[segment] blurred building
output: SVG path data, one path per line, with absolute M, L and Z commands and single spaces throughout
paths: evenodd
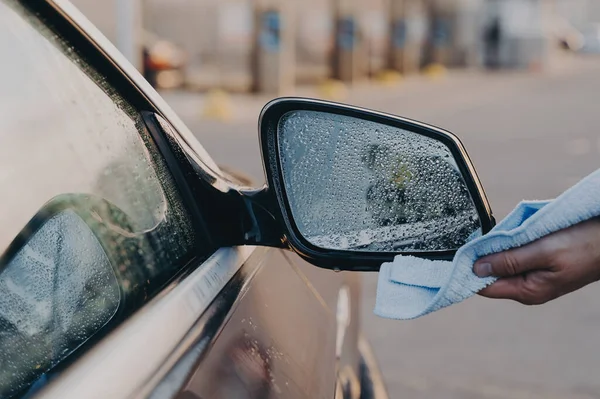
M 484 31 L 495 24 L 497 25 L 499 40 L 497 59 L 498 66 L 522 68 L 536 66 L 542 66 L 547 62 L 550 43 L 547 30 L 546 21 L 549 1 L 543 0 L 486 0 L 486 8 L 484 18 Z M 484 41 L 484 45 L 490 45 Z
M 142 33 L 137 32 L 141 49 L 151 36 L 156 41 L 165 40 L 179 47 L 187 55 L 184 69 L 185 83 L 190 87 L 200 89 L 219 87 L 231 90 L 251 90 L 259 82 L 263 89 L 270 79 L 303 83 L 317 82 L 335 76 L 352 82 L 390 68 L 410 73 L 430 63 L 440 63 L 453 67 L 488 65 L 490 57 L 496 57 L 499 67 L 514 68 L 541 66 L 551 57 L 552 41 L 559 25 L 579 26 L 594 18 L 600 22 L 600 0 L 301 0 L 129 0 L 141 4 Z M 128 0 L 116 0 L 108 3 L 91 0 L 72 0 L 113 42 L 118 42 L 117 4 L 125 4 Z M 498 36 L 497 48 L 489 39 Z

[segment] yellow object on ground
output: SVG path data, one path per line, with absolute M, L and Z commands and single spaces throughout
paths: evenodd
M 332 79 L 328 79 L 322 83 L 318 87 L 318 95 L 325 99 L 337 101 L 341 101 L 348 97 L 348 91 L 346 86 L 342 81 Z
M 204 118 L 222 121 L 230 121 L 233 117 L 233 105 L 230 97 L 228 93 L 222 90 L 212 90 L 207 95 L 202 111 L 202 115 Z
M 400 72 L 393 70 L 383 70 L 376 74 L 374 78 L 374 81 L 380 84 L 388 86 L 392 86 L 398 84 L 403 80 L 403 76 Z
M 437 63 L 432 63 L 434 64 L 430 64 L 424 68 L 423 73 L 426 76 L 433 79 L 436 79 L 445 77 L 447 73 L 447 69 L 444 65 Z

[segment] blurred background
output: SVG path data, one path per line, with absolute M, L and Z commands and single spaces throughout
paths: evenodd
M 544 199 L 554 197 L 600 166 L 600 0 L 120 0 L 107 2 L 72 0 L 141 71 L 185 121 L 216 162 L 245 175 L 259 186 L 264 180 L 257 133 L 257 117 L 265 102 L 280 95 L 298 95 L 335 100 L 388 112 L 438 125 L 457 134 L 463 140 L 477 169 L 497 218 L 502 219 L 521 199 Z M 377 275 L 364 275 L 363 327 L 379 358 L 392 398 L 493 398 L 513 399 L 561 398 L 600 398 L 600 348 L 596 344 L 600 329 L 600 286 L 594 285 L 541 307 L 525 307 L 514 303 L 474 298 L 419 320 L 403 322 L 380 319 L 372 315 Z
M 183 87 L 190 90 L 222 89 L 237 92 L 289 92 L 298 84 L 315 84 L 331 78 L 352 84 L 370 78 L 391 79 L 394 72 L 412 74 L 429 65 L 452 67 L 528 68 L 538 70 L 551 62 L 556 42 L 576 51 L 600 51 L 593 23 L 600 21 L 600 5 L 597 0 L 245 0 L 117 0 L 101 5 L 93 0 L 74 0 L 75 4 L 106 34 L 155 85 L 161 88 Z

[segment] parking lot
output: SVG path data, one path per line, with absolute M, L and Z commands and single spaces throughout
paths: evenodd
M 418 320 L 401 322 L 381 319 L 372 314 L 376 285 L 376 275 L 364 275 L 363 327 L 375 348 L 392 398 L 422 399 L 485 398 L 600 398 L 600 349 L 596 343 L 600 328 L 600 286 L 593 285 L 549 304 L 538 307 L 525 307 L 515 303 L 488 300 L 478 297 Z M 545 73 L 510 72 L 493 74 L 478 72 L 451 72 L 446 79 L 434 80 L 415 78 L 393 87 L 361 85 L 351 90 L 344 101 L 431 123 L 454 132 L 463 140 L 484 185 L 497 219 L 503 218 L 521 199 L 544 199 L 554 197 L 600 165 L 600 58 L 572 59 L 561 61 Z M 250 175 L 258 182 L 263 181 L 256 122 L 259 110 L 269 97 L 236 96 L 231 99 L 232 121 L 224 122 L 202 119 L 207 97 L 202 95 L 168 91 L 164 97 L 172 104 L 216 161 L 236 168 Z M 318 95 L 311 89 L 299 89 L 299 95 Z

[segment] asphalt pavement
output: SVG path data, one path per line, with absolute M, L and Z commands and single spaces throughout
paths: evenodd
M 502 398 L 507 399 L 568 398 L 579 399 L 600 397 L 600 284 L 593 285 L 543 306 L 528 307 L 515 303 L 474 297 L 462 303 L 417 320 L 401 322 L 382 319 L 372 315 L 376 285 L 376 274 L 367 274 L 364 279 L 363 327 L 373 345 L 382 367 L 391 398 L 428 399 Z M 392 113 L 437 125 L 453 132 L 462 139 L 480 176 L 497 219 L 502 219 L 521 199 L 545 199 L 554 197 L 600 166 L 600 58 L 569 59 L 544 73 L 488 73 L 459 71 L 450 73 L 446 79 L 433 80 L 415 78 L 393 87 L 363 85 L 351 90 L 345 102 Z M 206 98 L 193 94 L 172 92 L 164 94 L 216 161 L 241 170 L 260 182 L 264 180 L 258 145 L 256 120 L 260 109 L 269 97 L 235 96 L 232 101 L 234 119 L 226 123 L 202 119 Z M 299 94 L 311 95 L 310 89 L 301 89 Z

